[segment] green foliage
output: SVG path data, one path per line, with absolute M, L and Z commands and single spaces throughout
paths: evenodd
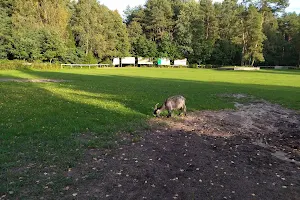
M 236 38 L 240 38 L 240 33 L 242 32 L 240 22 L 240 15 L 243 10 L 243 8 L 237 4 L 238 0 L 225 0 L 220 4 L 216 4 L 215 9 L 216 15 L 218 19 L 218 37 L 216 42 L 214 48 L 212 55 L 210 59 L 210 63 L 222 65 L 240 65 L 241 61 L 241 56 L 242 48 L 236 40 Z M 230 12 L 227 11 L 230 10 Z
M 191 1 L 191 2 L 184 4 L 177 21 L 175 29 L 175 39 L 178 44 L 179 49 L 184 56 L 187 57 L 193 53 L 192 42 L 193 35 L 192 30 L 192 21 L 196 19 L 197 18 L 197 14 L 198 6 L 194 1 Z
M 191 1 L 184 6 L 178 18 L 178 22 L 176 28 L 176 39 L 180 50 L 182 54 L 188 57 L 189 61 L 195 63 L 204 63 L 210 59 L 214 44 L 217 37 L 217 22 L 215 14 L 215 10 L 211 0 L 201 0 L 199 4 L 195 2 Z
M 12 42 L 13 47 L 11 52 L 14 56 L 14 58 L 22 60 L 26 60 L 30 61 L 37 60 L 41 59 L 42 55 L 40 54 L 41 52 L 40 46 L 41 42 L 39 33 L 35 31 L 30 30 L 26 32 L 14 32 L 12 38 L 13 44 Z
M 95 57 L 99 59 L 110 58 L 116 56 L 125 56 L 129 54 L 130 45 L 126 28 L 126 26 L 122 24 L 122 20 L 119 14 L 113 11 L 111 11 L 106 7 L 100 4 L 95 0 L 88 0 L 86 1 L 79 1 L 75 6 L 75 11 L 71 21 L 71 25 L 73 32 L 75 40 L 76 45 L 84 51 L 87 56 L 90 52 Z
M 284 37 L 284 41 L 283 43 L 284 45 L 280 52 L 281 52 L 282 57 L 282 61 L 283 60 L 289 63 L 287 64 L 294 65 L 300 65 L 300 16 L 295 13 L 291 13 L 289 14 L 285 14 L 279 21 L 279 29 L 282 36 L 283 39 Z
M 112 47 L 115 49 L 115 53 L 108 55 L 105 57 L 110 57 L 115 56 L 120 57 L 124 57 L 129 55 L 130 47 L 130 43 L 126 26 L 123 24 L 121 16 L 117 13 L 119 12 L 112 12 L 112 24 L 113 22 L 112 28 L 109 23 L 108 25 L 108 29 L 111 29 L 111 32 L 109 32 L 108 38 L 113 37 L 115 47 Z
M 108 57 L 129 55 L 130 46 L 126 26 L 122 23 L 122 19 L 118 13 L 111 11 L 106 7 L 100 4 L 95 0 L 72 2 L 64 0 L 37 1 L 33 0 L 24 1 L 18 0 L 7 0 L 0 2 L 0 21 L 2 26 L 0 28 L 0 59 L 20 59 L 30 61 L 41 60 L 45 62 L 65 62 L 69 63 L 86 61 L 88 53 L 92 53 L 96 59 L 102 59 Z
M 1 0 L 0 5 L 0 59 L 17 59 L 32 62 L 37 60 L 54 63 L 65 63 L 96 62 L 106 60 L 110 60 L 114 57 L 134 56 L 151 57 L 188 58 L 189 63 L 226 65 L 231 64 L 252 65 L 256 64 L 275 65 L 300 65 L 300 31 L 299 14 L 279 14 L 288 6 L 288 0 L 249 0 L 241 2 L 237 0 L 225 0 L 216 4 L 211 0 L 146 0 L 145 5 L 126 9 L 124 22 L 118 12 L 110 10 L 97 0 L 84 0 L 79 1 L 57 0 L 42 1 L 32 0 Z
M 98 61 L 94 56 L 92 53 L 88 53 L 85 57 L 84 59 L 84 63 L 91 64 L 97 64 L 98 62 Z
M 40 36 L 41 36 L 40 40 L 41 44 L 40 45 L 41 53 L 43 61 L 49 61 L 51 64 L 53 60 L 55 61 L 62 60 L 63 57 L 66 50 L 64 43 L 59 36 L 59 35 L 54 32 L 50 32 L 49 30 L 41 30 Z
M 132 44 L 134 51 L 133 50 L 133 55 L 137 56 L 146 57 L 156 57 L 157 55 L 157 47 L 155 42 L 147 39 L 145 35 L 139 36 L 135 43 Z
M 262 11 L 267 11 L 276 12 L 283 11 L 289 4 L 289 0 L 248 0 L 244 2 L 248 2 L 252 3 Z
M 198 68 L 198 64 L 191 64 L 187 66 L 189 67 L 187 68 Z
M 264 61 L 264 57 L 262 52 L 263 48 L 263 41 L 265 40 L 265 36 L 263 33 L 262 25 L 263 23 L 263 18 L 262 16 L 253 5 L 248 8 L 248 12 L 244 23 L 245 38 L 244 42 L 245 41 L 244 45 L 246 45 L 245 50 L 243 57 L 243 59 L 248 61 L 249 65 L 253 66 L 254 62 L 257 61 L 262 62 Z
M 64 55 L 63 60 L 64 63 L 80 63 L 84 60 L 86 56 L 84 52 L 81 48 L 71 47 L 69 49 L 68 47 Z
M 0 8 L 0 25 L 1 23 L 0 30 L 0 59 L 4 59 L 8 57 L 9 51 L 10 47 L 11 48 L 10 44 L 11 36 L 11 19 L 9 16 L 9 11 L 7 8 L 1 7 Z
M 219 39 L 221 40 L 217 40 L 212 54 L 210 62 L 213 64 L 228 65 L 239 65 L 241 61 L 240 60 L 241 49 L 240 45 L 235 44 L 232 42 L 228 40 L 224 39 Z
M 51 69 L 59 69 L 61 68 L 60 65 L 56 64 L 46 63 L 38 62 L 38 61 L 31 63 L 25 62 L 21 60 L 0 60 L 0 70 L 14 70 L 31 69 L 44 69 L 42 70 Z
M 179 57 L 181 57 L 177 46 L 176 43 L 173 42 L 170 35 L 166 34 L 161 38 L 161 42 L 159 43 L 158 50 L 158 57 L 167 57 L 171 59 L 175 59 Z
M 125 17 L 125 21 L 127 25 L 131 24 L 133 22 L 137 22 L 142 23 L 143 19 L 144 21 L 145 16 L 145 12 L 143 8 L 141 7 L 143 6 L 134 7 L 132 8 L 128 6 L 124 12 Z
M 145 5 L 145 19 L 147 23 L 144 24 L 144 25 L 146 32 L 147 37 L 155 41 L 159 40 L 163 38 L 165 34 L 172 30 L 173 22 L 172 18 L 173 16 L 173 11 L 171 5 L 171 3 L 167 0 L 148 0 Z
M 238 35 L 234 38 L 234 42 L 242 46 L 242 58 L 241 65 L 249 65 L 253 66 L 256 61 L 261 62 L 265 61 L 264 60 L 263 51 L 263 43 L 266 38 L 263 32 L 263 15 L 252 5 L 248 6 L 250 7 L 245 7 L 243 11 L 240 14 L 240 18 L 241 18 L 240 22 L 241 30 L 240 34 Z

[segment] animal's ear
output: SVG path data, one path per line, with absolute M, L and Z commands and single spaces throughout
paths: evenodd
M 154 108 L 156 110 L 158 105 L 160 104 L 158 103 L 157 103 Z

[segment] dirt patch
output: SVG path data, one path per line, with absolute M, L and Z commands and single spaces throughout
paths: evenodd
M 278 105 L 271 104 L 265 101 L 258 101 L 254 103 L 243 104 L 235 103 L 237 110 L 209 111 L 202 111 L 191 113 L 188 117 L 175 120 L 155 119 L 151 121 L 158 122 L 163 121 L 175 131 L 184 131 L 193 132 L 198 135 L 216 136 L 221 137 L 246 136 L 254 144 L 258 141 L 262 141 L 266 144 L 265 148 L 276 150 L 280 150 L 290 154 L 299 154 L 300 149 L 300 115 L 291 110 L 283 108 Z
M 254 97 L 244 94 L 219 94 L 221 95 L 217 95 L 221 97 L 233 98 L 237 99 L 250 98 L 254 98 Z
M 4 78 L 0 78 L 0 82 L 26 82 L 41 83 L 53 82 L 55 83 L 64 82 L 68 82 L 67 80 L 55 79 L 18 79 Z
M 264 101 L 254 103 L 242 104 L 236 104 L 238 110 L 208 111 L 190 112 L 186 118 L 155 118 L 149 122 L 152 128 L 141 135 L 141 139 L 137 143 L 123 144 L 113 150 L 107 150 L 93 149 L 87 150 L 84 162 L 69 170 L 67 176 L 74 180 L 73 184 L 67 186 L 61 194 L 66 199 L 76 198 L 81 199 L 246 199 L 299 199 L 300 193 L 300 167 L 298 163 L 300 156 L 299 151 L 300 143 L 300 117 L 298 113 Z

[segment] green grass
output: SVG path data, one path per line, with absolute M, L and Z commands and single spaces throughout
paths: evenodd
M 210 109 L 215 110 L 229 108 L 233 108 L 233 103 L 228 99 L 221 98 L 217 94 L 232 93 L 240 93 L 252 95 L 293 109 L 300 110 L 300 71 L 265 71 L 245 72 L 192 69 L 127 68 L 105 68 L 103 69 L 72 69 L 39 71 L 39 70 L 0 71 L 0 78 L 24 78 L 43 79 L 48 78 L 70 80 L 70 82 L 56 83 L 0 82 L 0 176 L 0 196 L 12 191 L 11 197 L 28 198 L 45 194 L 60 194 L 64 185 L 73 181 L 63 176 L 69 167 L 73 167 L 80 160 L 85 148 L 90 147 L 113 147 L 116 139 L 115 133 L 125 131 L 133 133 L 138 129 L 147 127 L 145 121 L 151 117 L 153 106 L 157 103 L 162 103 L 167 96 L 181 94 L 187 98 L 187 105 L 188 111 Z M 86 143 L 78 138 L 80 134 L 92 132 L 95 137 L 92 142 Z M 45 188 L 51 179 L 55 184 L 49 185 L 50 191 Z

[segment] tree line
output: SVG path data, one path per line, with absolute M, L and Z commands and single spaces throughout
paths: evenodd
M 295 13 L 284 13 L 285 9 L 288 5 L 288 0 L 245 0 L 241 2 L 237 0 L 225 0 L 221 3 L 214 3 L 210 0 L 147 0 L 145 5 L 126 9 L 124 20 L 117 11 L 112 11 L 96 0 L 1 0 L 0 5 L 0 59 L 52 62 L 77 63 L 81 62 L 92 63 L 102 62 L 107 64 L 114 57 L 134 56 L 149 57 L 188 58 L 189 63 L 225 65 L 291 65 L 295 66 L 300 64 L 300 16 Z

